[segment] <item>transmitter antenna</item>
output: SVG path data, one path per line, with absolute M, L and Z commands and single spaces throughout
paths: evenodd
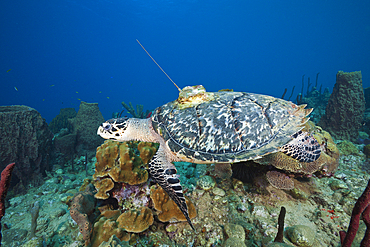
M 181 90 L 176 84 L 168 75 L 155 60 L 144 47 L 139 41 L 137 38 L 136 40 L 138 43 L 147 54 L 160 69 L 167 77 L 176 87 L 181 93 Z

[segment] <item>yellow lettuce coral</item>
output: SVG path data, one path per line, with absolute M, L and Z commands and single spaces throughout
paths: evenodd
M 130 185 L 137 185 L 146 182 L 148 178 L 147 164 L 155 153 L 159 145 L 145 142 L 118 142 L 107 140 L 97 149 L 96 155 L 97 161 L 95 165 L 94 184 L 98 192 L 95 198 L 106 199 L 110 196 L 106 193 L 113 188 L 115 182 L 119 182 L 126 183 Z M 139 155 L 135 153 L 139 150 Z
M 139 233 L 144 231 L 147 229 L 153 224 L 154 220 L 153 214 L 152 210 L 147 207 L 142 207 L 142 208 L 138 210 L 132 209 L 127 211 L 123 213 L 118 217 L 117 222 L 119 227 L 124 229 L 128 232 L 130 232 Z
M 187 221 L 184 215 L 176 204 L 161 187 L 155 185 L 151 187 L 150 196 L 153 202 L 154 207 L 157 211 L 158 219 L 163 222 L 174 221 Z M 189 213 L 189 217 L 192 218 L 196 217 L 197 213 L 194 204 L 185 196 Z
M 125 231 L 125 230 L 119 227 L 117 221 L 116 223 L 117 218 L 121 215 L 120 210 L 108 210 L 103 212 L 102 213 L 98 220 L 94 225 L 94 229 L 91 244 L 92 247 L 96 247 L 100 245 L 103 241 L 108 241 L 111 236 L 114 235 L 122 241 L 129 241 L 130 239 L 130 234 Z

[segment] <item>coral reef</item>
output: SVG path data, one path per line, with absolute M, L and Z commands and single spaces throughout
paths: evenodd
M 69 119 L 76 117 L 77 112 L 76 111 L 74 108 L 62 108 L 61 110 L 60 108 L 60 113 L 54 118 L 52 120 L 49 125 L 49 129 L 55 134 L 59 132 L 61 129 L 66 128 L 67 128 L 69 132 L 72 132 L 72 126 L 68 120 Z
M 12 184 L 17 184 L 18 190 L 23 190 L 30 183 L 37 185 L 41 183 L 42 179 L 42 175 L 46 170 L 50 170 L 49 165 L 49 154 L 52 147 L 52 140 L 53 134 L 49 129 L 46 122 L 36 110 L 27 106 L 15 105 L 11 106 L 0 106 L 0 128 L 2 131 L 0 141 L 0 170 L 4 169 L 9 163 L 15 162 L 17 165 L 13 173 L 14 174 Z
M 370 177 L 369 172 L 364 172 L 369 163 L 359 148 L 360 155 L 341 155 L 339 169 L 334 176 L 320 178 L 314 177 L 294 179 L 295 186 L 307 197 L 297 198 L 292 196 L 291 192 L 277 189 L 267 184 L 264 192 L 256 184 L 243 183 L 237 179 L 216 175 L 214 165 L 180 163 L 176 165 L 182 180 L 187 176 L 192 177 L 191 182 L 187 181 L 184 193 L 194 204 L 198 214 L 192 221 L 196 229 L 195 234 L 185 222 L 163 222 L 159 221 L 150 198 L 147 207 L 153 211 L 154 217 L 153 224 L 142 233 L 130 233 L 118 226 L 117 217 L 130 209 L 140 210 L 142 204 L 130 204 L 122 203 L 117 210 L 112 210 L 112 205 L 106 204 L 113 199 L 113 192 L 118 191 L 127 202 L 132 197 L 140 196 L 146 189 L 134 189 L 135 185 L 129 186 L 114 181 L 115 187 L 108 193 L 112 195 L 108 200 L 99 200 L 101 214 L 97 220 L 91 222 L 94 228 L 90 244 L 94 247 L 101 246 L 127 245 L 124 241 L 129 241 L 132 246 L 273 246 L 277 246 L 277 242 L 273 243 L 278 231 L 278 217 L 281 206 L 286 207 L 285 228 L 283 242 L 278 246 L 293 246 L 292 241 L 300 241 L 305 239 L 316 247 L 339 246 L 338 231 L 347 230 L 354 204 L 363 192 Z M 29 188 L 26 194 L 10 198 L 6 213 L 2 219 L 3 229 L 3 245 L 11 247 L 36 245 L 59 246 L 71 247 L 84 245 L 85 241 L 79 231 L 79 227 L 72 219 L 64 202 L 72 195 L 78 193 L 78 187 L 85 188 L 88 183 L 84 170 L 73 173 L 61 169 L 51 174 L 42 186 Z M 36 238 L 29 240 L 31 217 L 27 206 L 36 200 L 42 203 L 36 231 Z M 359 228 L 352 246 L 359 246 L 366 230 L 365 224 L 360 220 Z M 299 238 L 287 234 L 291 227 Z M 269 167 L 255 164 L 258 169 Z M 139 157 L 139 153 L 136 149 L 133 153 Z M 95 166 L 95 158 L 90 165 Z M 150 180 L 142 184 L 150 185 Z M 216 173 L 222 173 L 222 168 Z M 316 233 L 313 237 L 312 231 Z
M 319 123 L 320 126 L 329 131 L 334 138 L 345 140 L 354 141 L 358 138 L 360 127 L 361 129 L 365 107 L 365 101 L 362 83 L 362 78 L 361 71 L 346 73 L 342 71 L 338 71 L 336 78 L 336 83 L 335 85 L 327 106 L 325 115 L 321 119 Z
M 98 191 L 94 196 L 99 199 L 106 199 L 115 198 L 122 213 L 118 217 L 118 211 L 114 217 L 101 219 L 95 225 L 94 230 L 93 245 L 97 242 L 106 241 L 111 235 L 102 232 L 109 227 L 114 229 L 119 232 L 115 235 L 121 240 L 127 241 L 131 238 L 122 234 L 127 232 L 136 233 L 140 233 L 147 230 L 154 222 L 154 215 L 151 207 L 156 211 L 158 218 L 161 222 L 170 222 L 187 221 L 183 214 L 179 209 L 175 202 L 173 202 L 162 188 L 154 185 L 149 189 L 150 182 L 148 179 L 147 164 L 158 149 L 158 144 L 152 143 L 131 141 L 129 142 L 116 142 L 107 140 L 97 149 L 94 179 L 94 185 Z M 196 210 L 194 206 L 187 197 L 186 201 L 189 208 L 190 217 L 196 217 Z M 110 211 L 103 211 L 105 215 Z M 105 237 L 98 236 L 103 233 Z
M 310 84 L 310 79 L 308 76 L 307 88 L 305 96 L 304 93 L 304 74 L 302 77 L 302 87 L 301 92 L 297 97 L 297 104 L 307 104 L 308 109 L 309 108 L 313 108 L 313 110 L 310 116 L 311 121 L 315 122 L 317 124 L 321 118 L 325 113 L 325 110 L 330 96 L 329 89 L 327 88 L 326 87 L 322 93 L 322 84 L 318 89 L 318 77 L 319 73 L 317 73 L 316 76 L 316 82 L 314 86 L 313 87 L 311 82 Z

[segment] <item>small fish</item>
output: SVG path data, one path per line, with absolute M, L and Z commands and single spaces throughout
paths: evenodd
M 76 98 L 80 101 L 82 100 L 80 98 Z
M 51 85 L 50 86 L 50 87 L 54 87 L 56 85 L 53 84 Z
M 99 91 L 99 93 L 102 93 L 102 91 Z
M 10 69 L 8 70 L 6 71 L 9 72 L 12 70 Z
M 16 87 L 13 88 L 17 91 L 18 91 L 18 88 Z
M 110 99 L 110 97 L 107 97 L 107 99 Z
M 42 100 L 45 101 L 45 99 Z
M 76 91 L 77 94 L 80 92 Z

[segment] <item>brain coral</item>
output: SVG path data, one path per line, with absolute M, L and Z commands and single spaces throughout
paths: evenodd
M 106 199 L 110 196 L 106 193 L 113 188 L 113 182 L 117 182 L 126 183 L 130 185 L 135 185 L 143 183 L 148 180 L 147 163 L 155 153 L 158 147 L 157 144 L 142 142 L 117 142 L 106 140 L 97 150 L 96 155 L 97 161 L 95 165 L 95 173 L 93 177 L 95 181 L 94 184 L 98 192 L 95 198 Z M 136 154 L 138 150 L 139 154 Z
M 176 204 L 173 200 L 169 198 L 168 194 L 160 187 L 155 185 L 154 184 L 151 188 L 150 195 L 154 205 L 154 207 L 157 211 L 158 217 L 159 220 L 163 222 L 174 221 L 186 221 L 185 217 Z M 190 218 L 194 218 L 197 215 L 195 207 L 193 203 L 186 197 L 186 203 L 188 207 L 189 215 Z

